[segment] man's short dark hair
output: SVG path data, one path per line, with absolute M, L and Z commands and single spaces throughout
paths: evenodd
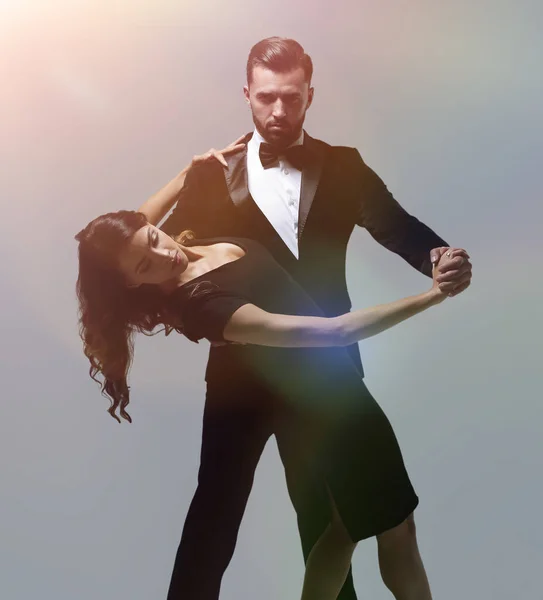
M 300 67 L 304 70 L 306 81 L 311 82 L 313 71 L 313 66 L 312 61 L 309 55 L 305 53 L 304 48 L 296 41 L 292 39 L 279 37 L 271 37 L 262 40 L 253 46 L 249 54 L 247 65 L 247 80 L 248 84 L 252 83 L 253 69 L 258 66 L 266 68 L 275 72 L 284 73 Z

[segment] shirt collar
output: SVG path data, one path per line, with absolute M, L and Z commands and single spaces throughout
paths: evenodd
M 248 144 L 258 150 L 261 143 L 266 143 L 266 141 L 261 135 L 255 128 L 253 135 Z M 293 142 L 289 147 L 300 145 L 302 145 L 304 140 L 304 135 L 305 133 L 303 129 L 298 139 Z

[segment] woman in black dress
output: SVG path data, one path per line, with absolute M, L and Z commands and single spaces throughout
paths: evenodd
M 76 236 L 79 243 L 79 275 L 77 289 L 80 306 L 80 329 L 92 379 L 102 376 L 102 390 L 111 398 L 110 414 L 120 422 L 116 412 L 130 422 L 126 407 L 129 401 L 127 377 L 132 355 L 132 336 L 135 331 L 150 333 L 161 324 L 168 332 L 175 330 L 194 341 L 204 338 L 218 344 L 237 344 L 236 369 L 231 378 L 256 381 L 272 400 L 266 408 L 283 421 L 278 427 L 288 436 L 296 468 L 289 489 L 295 509 L 311 506 L 317 494 L 324 494 L 330 503 L 330 523 L 308 558 L 302 600 L 336 599 L 345 579 L 357 541 L 386 532 L 408 519 L 419 502 L 405 469 L 401 452 L 389 421 L 367 390 L 345 347 L 380 332 L 446 299 L 434 280 L 431 290 L 413 297 L 332 318 L 325 318 L 315 303 L 262 246 L 253 240 L 234 238 L 195 239 L 186 233 L 175 241 L 153 225 L 165 215 L 175 187 L 181 186 L 185 170 L 168 195 L 151 199 L 137 211 L 122 211 L 98 217 Z

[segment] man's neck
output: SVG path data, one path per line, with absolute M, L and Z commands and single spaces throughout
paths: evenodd
M 266 138 L 261 135 L 259 131 L 255 127 L 251 141 L 259 146 L 262 143 L 267 143 L 272 145 L 276 145 L 270 143 Z M 303 129 L 297 139 L 287 146 L 285 147 L 289 147 L 297 145 L 302 145 L 304 140 L 305 133 Z

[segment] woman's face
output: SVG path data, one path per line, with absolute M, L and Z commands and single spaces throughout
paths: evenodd
M 138 230 L 132 237 L 129 242 L 122 250 L 119 256 L 119 266 L 124 275 L 129 286 L 137 286 L 143 284 L 162 284 L 176 279 L 187 269 L 188 259 L 181 246 L 169 236 L 151 224 L 147 224 Z

